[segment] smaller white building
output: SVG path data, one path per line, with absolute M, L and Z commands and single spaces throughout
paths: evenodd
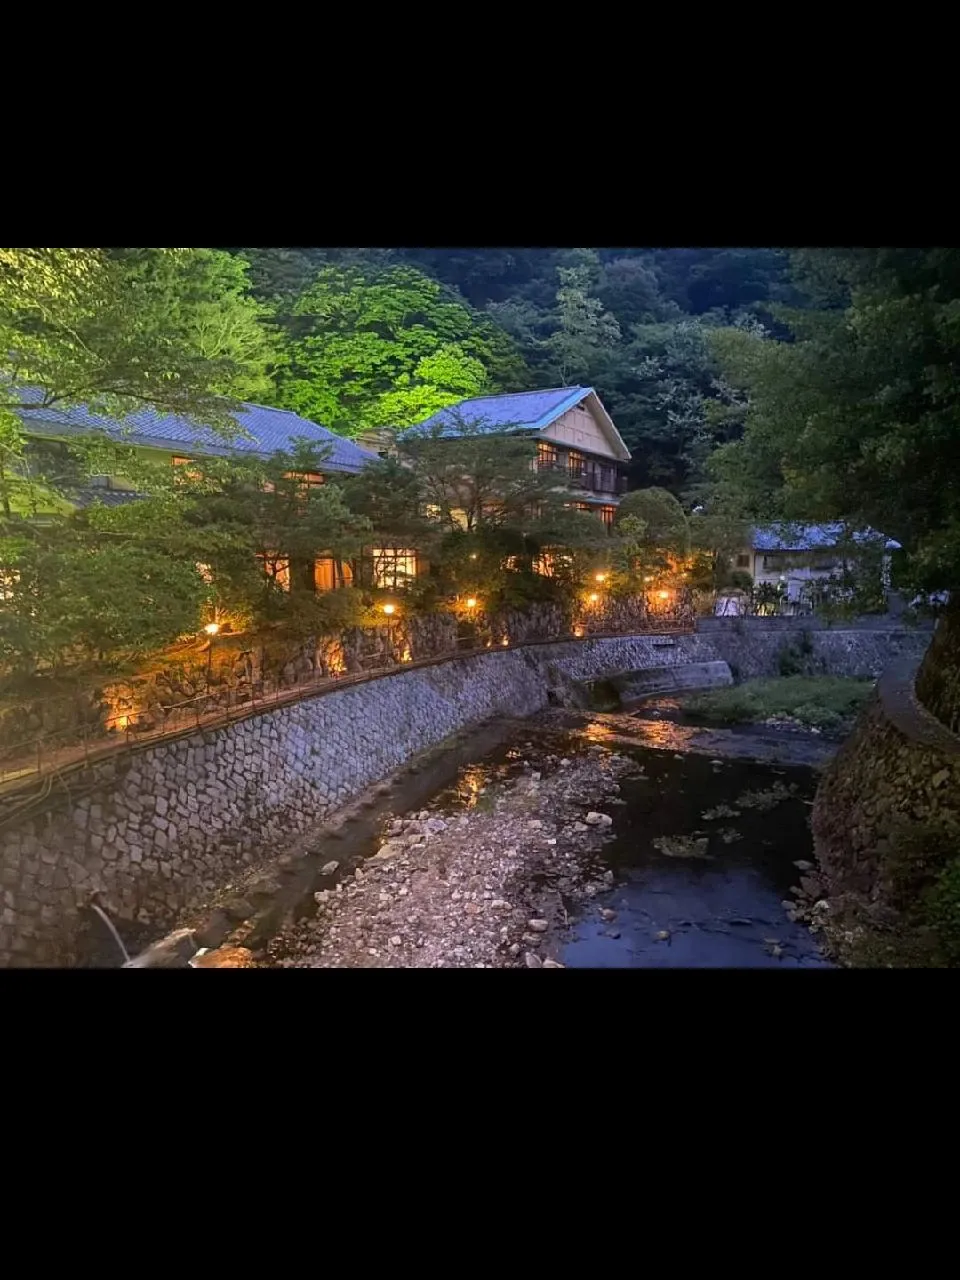
M 858 561 L 857 548 L 882 547 L 882 571 L 884 585 L 888 585 L 891 553 L 901 548 L 899 543 L 872 530 L 852 533 L 842 524 L 811 524 L 784 523 L 754 527 L 750 544 L 734 557 L 732 568 L 750 574 L 755 587 L 766 585 L 782 590 L 788 603 L 799 606 L 808 597 L 811 584 L 834 577 L 855 568 Z

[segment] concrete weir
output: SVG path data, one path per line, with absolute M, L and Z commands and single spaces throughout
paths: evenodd
M 733 677 L 728 662 L 721 660 L 657 667 L 629 672 L 616 676 L 609 682 L 616 690 L 623 705 L 628 705 L 646 697 L 659 694 L 727 686 L 733 684 Z

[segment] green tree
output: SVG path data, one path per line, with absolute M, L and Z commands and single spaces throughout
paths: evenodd
M 114 417 L 148 405 L 218 427 L 237 429 L 230 413 L 235 398 L 268 390 L 267 371 L 276 351 L 263 325 L 265 310 L 248 295 L 245 264 L 236 257 L 206 249 L 39 249 L 0 249 L 0 510 L 8 517 L 37 506 L 44 479 L 29 463 L 24 421 L 41 411 L 83 403 Z
M 474 532 L 483 527 L 521 526 L 539 518 L 538 512 L 559 506 L 570 496 L 557 487 L 557 479 L 536 467 L 536 441 L 526 434 L 510 434 L 510 428 L 500 423 L 494 431 L 486 421 L 451 410 L 442 424 L 408 433 L 399 443 L 401 456 L 414 469 L 426 507 L 447 529 Z
M 557 292 L 557 329 L 545 342 L 550 364 L 561 385 L 565 386 L 589 379 L 599 363 L 609 359 L 609 350 L 621 341 L 620 327 L 615 317 L 604 310 L 602 302 L 592 292 L 596 275 L 596 263 L 584 262 L 579 265 L 559 268 L 560 287 Z
M 796 338 L 791 342 L 762 342 L 748 334 L 729 338 L 723 354 L 730 376 L 749 390 L 749 407 L 743 441 L 720 450 L 713 469 L 730 487 L 739 481 L 746 508 L 804 519 L 840 519 L 858 529 L 873 528 L 899 540 L 906 549 L 905 580 L 920 588 L 951 591 L 951 610 L 924 659 L 917 682 L 919 696 L 933 713 L 952 728 L 960 724 L 960 454 L 957 449 L 957 409 L 960 393 L 960 249 L 815 249 L 794 255 L 795 279 L 813 303 L 807 310 L 783 313 Z
M 280 382 L 281 403 L 343 434 L 353 435 L 409 426 L 441 408 L 485 389 L 496 390 L 522 376 L 523 365 L 507 335 L 427 276 L 408 266 L 376 271 L 352 266 L 324 266 L 292 309 L 301 333 L 290 342 Z

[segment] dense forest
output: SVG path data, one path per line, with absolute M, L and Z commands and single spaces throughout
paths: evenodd
M 775 308 L 798 300 L 790 282 L 788 253 L 774 249 L 499 248 L 395 249 L 246 248 L 230 250 L 250 262 L 254 292 L 274 312 L 284 354 L 276 376 L 279 401 L 347 434 L 412 422 L 455 396 L 579 383 L 596 387 L 635 456 L 633 482 L 640 486 L 657 484 L 689 498 L 704 481 L 704 462 L 716 445 L 740 436 L 745 403 L 724 376 L 710 345 L 710 334 L 727 327 L 786 337 Z

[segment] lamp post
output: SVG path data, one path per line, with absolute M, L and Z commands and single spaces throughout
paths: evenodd
M 205 625 L 204 630 L 209 637 L 207 665 L 207 691 L 209 692 L 212 674 L 212 656 L 215 638 L 218 633 L 220 628 L 220 624 L 214 621 Z

